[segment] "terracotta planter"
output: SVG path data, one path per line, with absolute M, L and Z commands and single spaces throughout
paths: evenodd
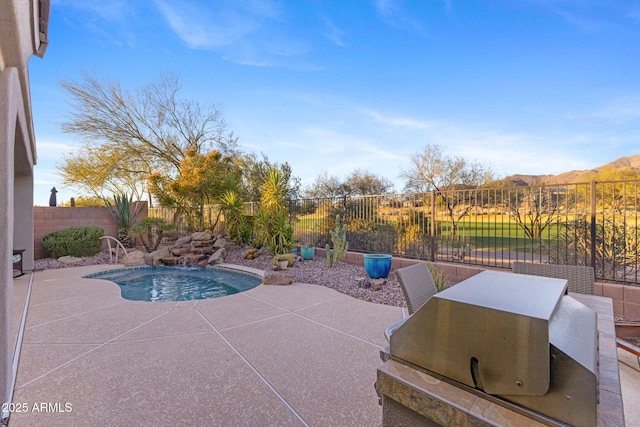
M 365 269 L 369 277 L 373 279 L 383 278 L 387 277 L 390 271 L 391 267 L 392 255 L 388 254 L 363 254 L 363 260 Z

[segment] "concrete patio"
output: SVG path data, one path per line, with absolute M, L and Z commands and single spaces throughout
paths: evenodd
M 260 425 L 373 426 L 381 424 L 381 411 L 373 386 L 380 363 L 378 349 L 385 344 L 384 328 L 402 317 L 401 308 L 378 305 L 357 300 L 322 286 L 299 284 L 283 287 L 260 286 L 247 292 L 216 299 L 174 303 L 135 302 L 122 299 L 117 285 L 109 281 L 80 278 L 87 273 L 114 267 L 96 266 L 54 270 L 35 273 L 13 402 L 27 404 L 28 411 L 12 413 L 9 426 L 132 425 L 255 426 Z M 16 328 L 29 279 L 28 275 L 14 280 L 16 303 Z M 53 402 L 55 412 L 35 412 L 32 405 Z
M 379 426 L 383 416 L 373 386 L 380 361 L 378 350 L 386 344 L 383 332 L 387 326 L 402 318 L 401 308 L 363 302 L 322 286 L 302 284 L 280 287 L 259 286 L 247 292 L 217 299 L 172 303 L 135 302 L 122 299 L 118 285 L 102 280 L 81 278 L 88 273 L 109 269 L 115 266 L 91 266 L 35 272 L 13 401 L 19 411 L 12 413 L 8 426 L 85 426 L 108 425 L 167 426 L 171 425 L 234 426 L 246 425 Z M 639 408 L 640 370 L 634 356 L 619 350 L 622 387 L 627 426 L 640 426 Z M 30 276 L 14 279 L 15 314 L 14 323 L 17 332 Z

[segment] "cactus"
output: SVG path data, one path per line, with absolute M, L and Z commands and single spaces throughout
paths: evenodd
M 335 229 L 330 231 L 331 238 L 333 245 L 333 250 L 331 250 L 329 244 L 326 245 L 326 258 L 328 267 L 332 267 L 338 263 L 345 255 L 348 250 L 348 243 L 346 239 L 346 225 L 343 225 L 340 220 L 340 215 L 336 215 L 336 224 Z

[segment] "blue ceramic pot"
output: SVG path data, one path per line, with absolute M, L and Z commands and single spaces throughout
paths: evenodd
M 392 255 L 386 254 L 363 254 L 364 267 L 369 277 L 373 279 L 386 278 L 390 272 L 392 259 Z
M 301 249 L 301 255 L 303 259 L 308 260 L 313 260 L 314 258 L 315 251 L 315 247 L 310 247 L 302 246 Z

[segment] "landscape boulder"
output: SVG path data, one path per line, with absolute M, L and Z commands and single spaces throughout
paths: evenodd
M 292 284 L 295 280 L 295 275 L 279 271 L 266 270 L 263 277 L 262 284 L 267 285 L 288 285 Z
M 220 248 L 210 256 L 208 262 L 210 264 L 217 264 L 224 263 L 226 259 L 227 255 L 227 252 L 225 248 Z
M 205 241 L 212 240 L 212 236 L 211 232 L 207 231 L 204 231 L 200 232 L 196 232 L 191 235 L 192 240 L 195 241 Z
M 143 252 L 138 250 L 134 250 L 129 252 L 122 262 L 124 266 L 128 267 L 135 266 L 139 266 L 144 264 L 145 263 L 144 258 L 144 254 Z
M 160 259 L 170 257 L 170 252 L 168 247 L 164 247 L 152 252 L 144 255 L 145 264 L 153 266 L 157 266 L 162 265 Z
M 189 246 L 190 243 L 192 239 L 191 235 L 177 239 L 174 243 L 174 247 L 177 248 L 185 246 Z

